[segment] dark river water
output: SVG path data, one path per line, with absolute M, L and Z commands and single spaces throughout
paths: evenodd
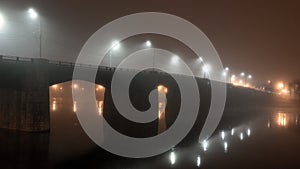
M 299 164 L 300 154 L 300 126 L 299 124 L 300 112 L 297 108 L 281 109 L 275 109 L 269 112 L 261 112 L 258 117 L 243 121 L 240 125 L 234 126 L 225 126 L 219 127 L 218 131 L 210 138 L 205 142 L 175 148 L 155 157 L 140 159 L 133 159 L 116 156 L 103 150 L 90 140 L 81 127 L 74 112 L 75 107 L 73 102 L 69 95 L 58 94 L 52 91 L 50 92 L 51 123 L 51 129 L 50 133 L 32 133 L 18 132 L 1 129 L 0 134 L 1 138 L 0 143 L 0 168 L 6 169 L 13 168 L 100 168 L 118 169 L 171 168 L 182 168 L 186 169 L 201 168 L 268 168 L 272 169 L 295 168 L 300 168 Z M 64 89 L 68 84 L 65 84 Z

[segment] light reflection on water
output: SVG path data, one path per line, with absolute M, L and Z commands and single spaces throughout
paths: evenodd
M 241 158 L 235 154 L 237 152 L 244 151 L 251 142 L 251 149 L 258 151 L 254 153 L 259 153 L 260 150 L 253 147 L 253 142 L 258 146 L 261 144 L 266 144 L 261 142 L 255 143 L 256 140 L 263 138 L 268 141 L 268 133 L 271 132 L 279 127 L 285 127 L 297 125 L 299 116 L 298 114 L 281 111 L 272 113 L 268 118 L 263 118 L 263 120 L 253 121 L 250 123 L 246 123 L 228 128 L 219 129 L 219 133 L 203 141 L 197 145 L 192 147 L 192 149 L 182 147 L 171 150 L 165 154 L 152 158 L 158 160 L 159 166 L 160 167 L 152 166 L 154 168 L 182 168 L 183 163 L 188 168 L 195 168 L 218 165 L 212 162 L 212 159 L 224 160 L 228 157 L 235 158 Z M 168 91 L 162 86 L 157 87 L 161 92 L 159 95 L 159 108 L 158 115 L 160 124 L 164 129 L 165 118 L 164 107 L 165 109 L 165 104 L 163 95 Z M 97 86 L 95 90 L 97 93 L 97 106 L 99 115 L 103 115 L 104 95 L 105 88 L 102 86 Z M 63 110 L 58 108 L 62 108 L 68 105 L 61 104 L 62 100 L 58 100 L 58 98 L 52 98 L 52 104 L 51 112 L 58 112 Z M 93 143 L 89 143 L 91 148 L 85 147 L 85 149 L 91 149 L 96 147 Z M 76 106 L 76 101 L 73 104 L 73 109 L 79 109 Z M 133 164 L 128 167 L 131 168 L 139 168 Z M 59 91 L 59 86 L 55 86 L 55 91 Z M 114 167 L 114 164 L 108 164 L 109 168 Z M 162 158 L 167 155 L 167 162 Z M 90 152 L 81 150 L 76 153 L 83 152 Z M 78 89 L 79 89 L 79 86 L 72 86 Z M 250 155 L 245 152 L 244 156 Z M 150 164 L 152 164 L 151 159 L 150 157 Z M 187 161 L 194 161 L 190 163 Z M 227 164 L 229 161 L 223 163 Z M 70 153 L 74 155 L 74 152 Z M 125 159 L 125 164 L 127 164 Z

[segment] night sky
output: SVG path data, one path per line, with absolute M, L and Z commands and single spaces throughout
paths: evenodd
M 43 22 L 44 46 L 43 55 L 50 59 L 72 61 L 74 61 L 85 41 L 97 30 L 102 26 L 107 23 L 122 16 L 138 12 L 163 12 L 173 14 L 183 18 L 198 26 L 208 37 L 214 45 L 220 56 L 224 66 L 228 66 L 235 72 L 240 72 L 242 71 L 251 73 L 255 79 L 260 81 L 275 80 L 289 80 L 300 79 L 300 9 L 300 2 L 296 0 L 268 0 L 264 1 L 258 0 L 240 1 L 242 0 L 232 1 L 200 1 L 178 1 L 172 0 L 164 1 L 160 0 L 156 1 L 143 1 L 139 0 L 123 1 L 109 0 L 111 1 L 51 0 L 29 1 L 18 0 L 0 0 L 0 11 L 6 14 L 21 13 L 31 7 L 35 8 L 43 18 Z M 3 41 L 4 34 L 0 33 Z M 10 54 L 9 52 L 3 53 Z

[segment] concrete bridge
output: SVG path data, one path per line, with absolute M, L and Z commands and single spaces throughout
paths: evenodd
M 40 59 L 0 56 L 0 74 L 1 78 L 0 85 L 0 128 L 12 129 L 31 132 L 50 131 L 50 117 L 49 86 L 60 83 L 72 80 L 73 75 L 74 63 L 63 62 Z M 149 93 L 160 85 L 165 86 L 168 90 L 167 98 L 168 102 L 165 109 L 165 113 L 166 129 L 173 124 L 178 114 L 180 107 L 180 91 L 174 79 L 168 74 L 152 70 L 140 72 L 132 81 L 130 87 L 130 98 L 133 105 L 140 111 L 147 110 L 150 106 L 148 99 Z M 113 103 L 111 95 L 110 87 L 112 76 L 115 70 L 114 68 L 104 67 L 97 67 L 89 65 L 78 65 L 81 70 L 88 72 L 96 69 L 98 73 L 94 82 L 105 87 L 104 104 L 103 117 L 117 130 L 130 136 L 139 137 L 149 137 L 157 134 L 158 128 L 158 120 L 144 124 L 135 123 L 128 120 L 119 114 Z M 245 118 L 261 111 L 262 108 L 268 108 L 284 106 L 288 107 L 291 102 L 281 100 L 273 95 L 252 89 L 232 86 L 228 84 L 227 93 L 227 99 L 223 118 L 231 118 L 235 115 L 239 114 Z M 197 119 L 190 136 L 192 138 L 198 138 L 200 132 L 209 111 L 211 91 L 210 87 L 212 83 L 218 83 L 220 82 L 210 81 L 208 79 L 196 78 L 199 90 L 201 100 Z M 184 78 L 192 78 L 180 75 L 174 75 Z M 124 70 L 125 73 L 133 70 Z M 81 81 L 87 79 L 77 79 Z
M 0 74 L 1 78 L 0 85 L 0 128 L 6 128 L 32 132 L 37 131 L 49 131 L 50 127 L 49 86 L 64 82 L 71 81 L 73 76 L 74 63 L 47 60 L 6 56 L 0 56 Z M 174 79 L 168 74 L 152 70 L 140 72 L 133 80 L 130 89 L 130 95 L 132 103 L 138 110 L 145 110 L 149 108 L 150 104 L 148 98 L 149 93 L 159 85 L 162 85 L 168 88 L 168 104 L 166 108 L 167 125 L 171 125 L 176 118 L 179 108 L 180 98 L 180 94 L 179 89 Z M 110 86 L 111 80 L 115 69 L 108 67 L 98 67 L 90 65 L 79 65 L 79 69 L 87 72 L 97 70 L 97 74 L 95 83 L 105 87 L 104 115 L 106 119 L 112 119 L 110 122 L 120 126 L 123 122 L 130 126 L 130 124 L 118 114 L 111 97 Z M 201 82 L 209 86 L 206 80 Z M 147 126 L 157 126 L 154 123 Z M 125 73 L 133 70 L 124 70 Z M 81 81 L 86 79 L 77 79 Z M 175 113 L 170 114 L 171 111 Z

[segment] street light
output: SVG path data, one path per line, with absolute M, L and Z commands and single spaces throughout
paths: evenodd
M 119 50 L 121 46 L 119 41 L 115 41 L 117 40 L 113 41 L 109 51 L 109 67 L 113 66 L 112 65 L 111 60 L 113 50 L 114 51 L 115 51 Z
M 245 74 L 244 72 L 240 72 L 242 73 L 240 74 L 244 83 L 244 87 L 246 83 L 246 79 L 244 78 Z
M 230 79 L 231 83 L 232 83 L 236 80 L 236 76 L 233 74 Z
M 39 19 L 39 49 L 40 47 L 39 55 L 41 59 L 42 57 L 42 21 L 40 17 Z M 37 19 L 38 18 L 38 14 L 33 8 L 29 8 L 27 12 L 28 12 L 29 17 L 33 20 Z
M 229 68 L 230 67 L 225 67 L 225 76 L 228 77 L 227 79 L 226 77 L 226 82 L 228 79 L 229 78 L 229 83 L 231 83 L 230 73 Z M 223 72 L 223 74 L 224 74 L 224 73 Z
M 153 48 L 153 55 L 152 62 L 153 72 L 155 70 L 154 65 L 155 67 L 155 53 Z M 151 48 L 152 46 L 152 44 L 150 40 L 148 40 L 145 42 L 145 46 L 148 48 Z
M 201 57 L 199 57 L 199 61 L 202 62 L 203 62 L 203 58 Z
M 250 78 L 251 79 L 252 79 L 252 75 L 249 74 L 247 77 L 247 80 L 248 78 L 250 82 Z M 247 81 L 246 84 L 247 86 Z M 248 82 L 248 83 L 249 83 L 249 82 Z
M 206 76 L 205 75 L 209 76 L 208 75 L 210 69 L 209 65 L 205 64 L 206 65 L 203 65 L 202 69 L 204 74 L 203 75 L 204 79 Z
M 172 64 L 177 64 L 179 60 L 179 57 L 176 55 L 174 55 L 171 60 L 172 62 Z
M 38 13 L 32 8 L 30 8 L 29 10 L 28 8 L 28 12 L 29 16 L 33 19 L 36 19 L 38 17 Z
M 146 47 L 151 47 L 152 45 L 151 41 L 147 40 L 146 43 Z
M 0 30 L 4 25 L 4 18 L 0 12 Z
M 113 41 L 112 44 L 111 49 L 115 51 L 119 49 L 120 48 L 120 44 L 119 41 Z

